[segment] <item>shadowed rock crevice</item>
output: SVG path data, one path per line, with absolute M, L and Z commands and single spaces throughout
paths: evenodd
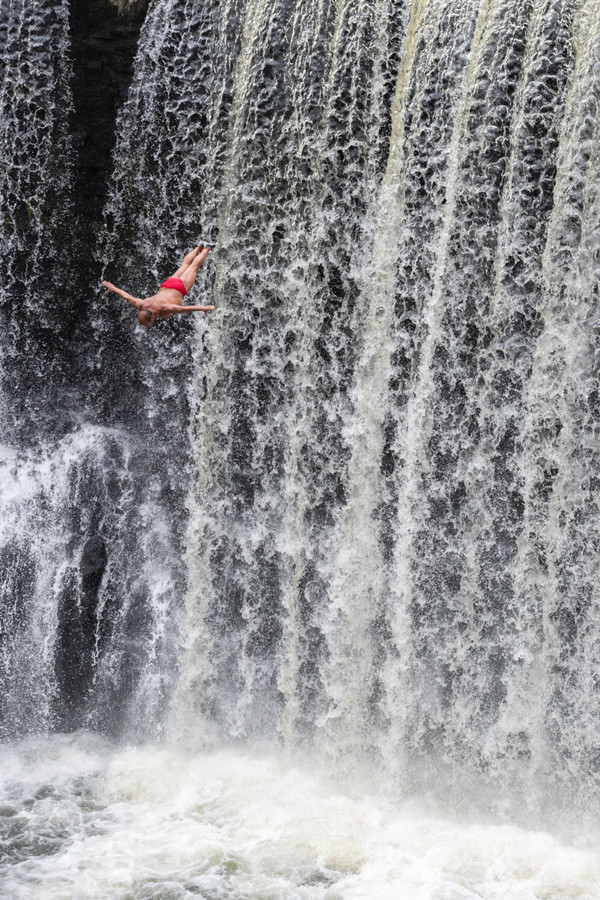
M 60 692 L 57 714 L 62 727 L 67 729 L 79 727 L 83 724 L 82 717 L 86 698 L 93 682 L 97 653 L 102 651 L 101 633 L 99 625 L 98 595 L 107 562 L 107 551 L 103 538 L 92 535 L 84 544 L 78 573 L 74 569 L 65 584 L 66 589 L 59 607 L 59 635 L 55 657 L 55 670 Z
M 149 0 L 141 0 L 116 3 L 112 0 L 71 0 L 71 46 L 73 69 L 73 131 L 75 155 L 75 194 L 78 243 L 77 249 L 81 263 L 80 281 L 83 288 L 92 278 L 94 265 L 93 251 L 107 193 L 111 169 L 111 155 L 116 141 L 115 126 L 118 112 L 126 97 L 131 78 L 140 30 Z

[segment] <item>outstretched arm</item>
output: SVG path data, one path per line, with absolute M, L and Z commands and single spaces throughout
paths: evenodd
M 142 302 L 141 298 L 136 298 L 124 291 L 118 288 L 111 283 L 107 281 L 103 281 L 103 284 L 106 288 L 106 293 L 112 292 L 116 293 L 138 308 L 138 304 Z
M 165 310 L 172 314 L 184 313 L 200 311 L 207 313 L 211 312 L 216 307 L 212 306 L 194 306 L 190 305 L 184 306 L 169 305 L 164 307 Z

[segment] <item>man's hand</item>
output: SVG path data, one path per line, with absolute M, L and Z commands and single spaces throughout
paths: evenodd
M 117 291 L 116 290 L 115 286 L 110 282 L 106 281 L 103 281 L 103 284 L 106 288 L 106 293 L 113 292 Z

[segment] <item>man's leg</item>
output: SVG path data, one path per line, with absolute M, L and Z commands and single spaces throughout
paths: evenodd
M 188 253 L 184 258 L 182 264 L 172 277 L 176 277 L 181 278 L 182 274 L 192 263 L 198 254 L 202 250 L 198 245 Z
M 195 257 L 191 263 L 186 269 L 176 276 L 180 278 L 183 282 L 187 291 L 192 287 L 196 279 L 198 269 L 204 262 L 210 252 L 208 248 L 203 248 Z

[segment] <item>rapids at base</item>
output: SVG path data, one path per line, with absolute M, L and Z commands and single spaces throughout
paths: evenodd
M 511 826 L 453 820 L 449 814 L 414 804 L 393 808 L 367 797 L 350 797 L 299 769 L 285 770 L 276 758 L 225 751 L 209 754 L 186 755 L 155 748 L 115 749 L 93 734 L 78 734 L 5 745 L 0 751 L 0 896 L 18 900 L 39 898 L 42 883 L 44 900 L 89 900 L 181 900 L 188 897 L 209 900 L 388 900 L 470 900 L 474 898 L 522 900 L 589 900 L 600 897 L 600 863 L 592 841 L 584 848 L 575 848 L 543 832 L 531 832 Z

